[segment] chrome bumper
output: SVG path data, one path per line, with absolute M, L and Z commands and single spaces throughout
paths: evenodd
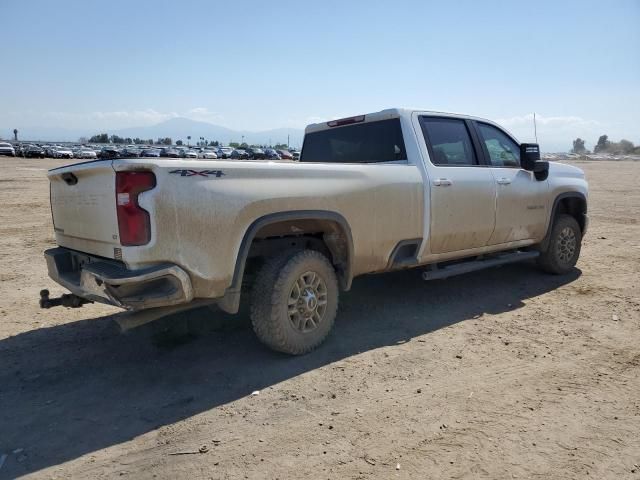
M 136 270 L 130 270 L 120 262 L 95 257 L 64 248 L 58 247 L 44 252 L 49 275 L 52 279 L 78 296 L 89 300 L 113 305 L 130 310 L 141 310 L 151 308 L 173 306 L 193 301 L 193 291 L 189 276 L 185 271 L 176 265 L 164 263 Z

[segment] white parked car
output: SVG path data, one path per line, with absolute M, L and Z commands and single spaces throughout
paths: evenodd
M 184 158 L 198 158 L 198 154 L 196 151 L 192 150 L 188 150 L 184 152 Z
M 97 155 L 95 151 L 88 149 L 82 148 L 77 150 L 74 154 L 75 158 L 86 159 L 96 159 Z
M 0 142 L 0 155 L 16 156 L 15 155 L 15 151 L 14 147 L 10 144 L 5 142 Z
M 206 150 L 206 149 L 202 151 L 201 151 L 198 157 L 204 159 L 217 159 L 218 157 L 215 151 L 211 150 Z
M 52 152 L 54 158 L 70 158 L 68 159 L 74 158 L 74 155 L 71 149 L 66 147 L 55 147 Z
M 226 159 L 231 157 L 231 155 L 234 149 L 231 147 L 218 147 L 217 151 L 216 151 L 218 158 Z

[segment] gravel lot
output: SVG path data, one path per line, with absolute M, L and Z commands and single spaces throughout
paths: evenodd
M 577 269 L 565 278 L 541 274 L 531 265 L 515 265 L 431 283 L 422 282 L 419 270 L 360 278 L 343 298 L 334 333 L 320 350 L 298 359 L 275 354 L 258 343 L 249 326 L 246 314 L 229 316 L 204 310 L 182 314 L 122 335 L 111 318 L 118 310 L 93 304 L 80 309 L 37 309 L 38 290 L 47 287 L 56 295 L 64 291 L 48 279 L 41 251 L 54 245 L 45 172 L 62 161 L 0 158 L 0 368 L 0 464 L 0 478 L 28 477 L 37 478 L 326 478 L 335 479 L 384 478 L 640 478 L 640 162 L 581 162 L 591 186 L 590 211 L 591 224 Z

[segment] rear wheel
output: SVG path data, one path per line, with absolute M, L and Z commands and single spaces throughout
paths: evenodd
M 543 251 L 538 259 L 538 263 L 544 271 L 555 274 L 563 274 L 568 272 L 574 267 L 578 260 L 581 249 L 582 232 L 578 223 L 572 216 L 565 214 L 561 214 L 556 217 L 551 233 L 550 240 L 547 249 Z
M 297 252 L 288 252 L 267 261 L 254 282 L 251 301 L 251 317 L 254 330 L 260 340 L 274 350 L 294 355 L 304 354 L 319 346 L 326 338 L 334 324 L 338 303 L 338 284 L 334 268 L 326 257 L 317 251 L 304 250 Z

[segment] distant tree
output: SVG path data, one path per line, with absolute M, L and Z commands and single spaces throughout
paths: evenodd
M 636 148 L 634 144 L 630 140 L 623 139 L 618 142 L 613 142 L 609 140 L 607 135 L 601 135 L 594 149 L 594 153 L 626 154 L 633 153 Z
M 573 145 L 572 152 L 574 153 L 581 154 L 586 152 L 585 143 L 585 141 L 580 138 L 578 138 L 573 141 Z
M 240 144 L 236 142 L 230 142 L 229 145 L 229 147 L 234 148 L 239 148 L 240 146 Z
M 189 136 L 191 135 L 187 136 L 188 144 L 189 147 L 190 145 L 191 136 Z
M 78 141 L 78 142 L 82 144 L 86 144 L 88 140 L 87 137 L 80 137 Z
M 274 148 L 274 149 L 283 150 L 287 150 L 289 148 L 287 144 L 280 143 L 282 144 L 276 144 Z
M 183 141 L 181 140 L 177 140 L 176 142 L 176 146 L 181 146 L 183 145 Z
M 14 128 L 13 132 L 14 136 L 14 139 L 17 143 L 18 139 L 18 129 L 16 129 Z
M 618 146 L 621 152 L 622 153 L 626 154 L 633 153 L 635 147 L 633 143 L 625 139 L 622 139 L 618 144 Z
M 246 142 L 242 142 L 239 147 L 243 149 L 249 148 L 249 146 Z
M 114 144 L 121 144 L 126 143 L 126 139 L 118 136 L 119 135 L 112 135 L 109 137 L 109 141 Z
M 598 140 L 597 144 L 594 148 L 594 153 L 602 152 L 606 152 L 610 146 L 610 142 L 607 135 L 601 135 Z
M 101 133 L 103 134 L 98 134 L 93 136 L 89 138 L 89 142 L 92 143 L 101 143 L 106 144 L 104 143 L 109 143 L 109 137 L 107 133 Z

